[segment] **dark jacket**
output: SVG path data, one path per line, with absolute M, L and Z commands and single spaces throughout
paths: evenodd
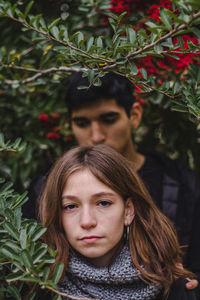
M 186 290 L 185 285 L 185 284 L 187 280 L 183 279 L 178 279 L 173 285 L 171 289 L 167 298 L 165 298 L 162 294 L 158 296 L 159 297 L 155 299 L 158 300 L 197 300 L 200 298 L 196 295 L 198 294 L 199 291 L 198 288 L 195 289 L 197 290 L 191 290 L 193 291 Z M 198 290 L 198 292 L 197 291 Z
M 172 221 L 176 228 L 178 235 L 180 244 L 184 247 L 185 256 L 184 259 L 185 266 L 197 274 L 199 281 L 200 279 L 200 182 L 194 173 L 183 165 L 180 161 L 170 159 L 163 154 L 159 153 L 143 153 L 146 157 L 146 161 L 142 168 L 138 171 L 147 187 L 154 201 L 164 214 Z

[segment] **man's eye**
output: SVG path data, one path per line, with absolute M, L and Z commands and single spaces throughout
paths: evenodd
M 102 118 L 102 122 L 105 124 L 109 124 L 107 125 L 111 124 L 114 124 L 118 119 L 118 117 L 114 116 L 116 117 L 108 117 Z
M 112 203 L 108 201 L 104 200 L 101 201 L 97 204 L 102 207 L 107 207 L 111 205 Z
M 63 209 L 69 211 L 73 210 L 78 206 L 74 204 L 70 204 L 68 205 L 63 206 Z
M 79 127 L 82 128 L 87 127 L 89 125 L 89 121 L 87 120 L 74 120 L 74 124 Z

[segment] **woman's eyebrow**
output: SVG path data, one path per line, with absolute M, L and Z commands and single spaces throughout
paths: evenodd
M 79 199 L 75 196 L 71 195 L 63 195 L 61 199 L 64 200 L 66 199 L 71 200 L 75 200 Z
M 103 197 L 108 196 L 114 197 L 115 195 L 114 193 L 110 192 L 99 192 L 97 193 L 96 193 L 92 195 L 91 196 L 95 198 Z M 62 196 L 62 200 L 76 200 L 79 198 L 73 195 L 67 194 Z

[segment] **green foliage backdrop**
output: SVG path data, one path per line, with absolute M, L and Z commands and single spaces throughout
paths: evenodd
M 173 157 L 179 157 L 199 172 L 200 160 L 198 153 L 200 148 L 199 123 L 200 109 L 200 95 L 199 40 L 200 36 L 199 23 L 199 2 L 195 0 L 191 1 L 174 1 L 170 9 L 169 4 L 157 5 L 160 11 L 155 19 L 155 14 L 148 15 L 152 2 L 146 3 L 146 10 L 139 8 L 133 12 L 130 1 L 130 11 L 124 3 L 124 11 L 121 3 L 127 1 L 50 1 L 45 4 L 26 1 L 4 1 L 0 0 L 1 17 L 0 30 L 2 45 L 0 49 L 1 67 L 0 72 L 1 87 L 0 91 L 1 99 L 0 104 L 1 114 L 0 127 L 7 140 L 22 137 L 23 141 L 28 142 L 28 146 L 24 152 L 14 155 L 10 152 L 2 154 L 0 158 L 1 174 L 13 180 L 18 190 L 22 191 L 29 183 L 34 174 L 42 170 L 65 150 L 69 148 L 74 142 L 67 120 L 67 112 L 64 101 L 67 81 L 72 71 L 83 70 L 87 75 L 92 84 L 100 85 L 100 78 L 108 71 L 114 71 L 130 79 L 135 87 L 136 98 L 144 105 L 144 122 L 136 134 L 136 140 L 140 148 L 147 149 L 156 149 L 165 152 Z M 185 64 L 184 68 L 178 65 L 178 60 Z M 191 37 L 186 44 L 184 35 Z M 189 58 L 190 64 L 185 62 Z

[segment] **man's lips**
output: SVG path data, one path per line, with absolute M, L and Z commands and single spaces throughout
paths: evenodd
M 84 242 L 85 243 L 94 243 L 100 240 L 102 237 L 98 236 L 86 236 L 80 239 L 80 240 Z

